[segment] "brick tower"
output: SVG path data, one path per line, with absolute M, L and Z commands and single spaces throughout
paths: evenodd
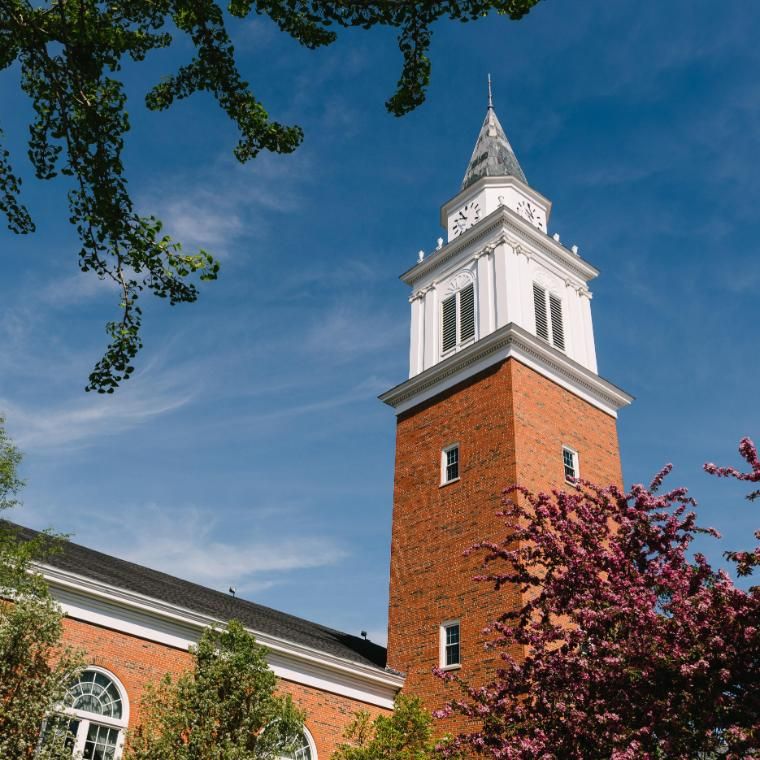
M 465 558 L 462 553 L 479 539 L 504 539 L 507 529 L 496 516 L 503 488 L 517 482 L 535 491 L 564 485 L 567 476 L 578 475 L 600 483 L 622 482 L 616 425 L 617 411 L 631 402 L 631 396 L 598 376 L 588 284 L 599 272 L 546 231 L 552 203 L 530 187 L 493 108 L 489 95 L 489 106 L 459 193 L 441 208 L 441 224 L 447 229 L 448 241 L 401 276 L 411 288 L 410 378 L 381 396 L 397 413 L 397 432 L 390 585 L 388 665 L 407 674 L 405 691 L 422 696 L 429 709 L 440 708 L 449 692 L 430 672 L 435 665 L 458 670 L 473 685 L 486 682 L 495 665 L 494 653 L 485 651 L 483 628 L 519 600 L 516 590 L 493 591 L 489 586 L 472 582 L 482 561 L 476 556 Z

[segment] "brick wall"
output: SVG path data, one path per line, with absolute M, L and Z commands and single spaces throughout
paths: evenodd
M 516 482 L 535 490 L 564 486 L 562 444 L 578 450 L 582 476 L 602 482 L 621 482 L 615 420 L 519 362 L 510 358 L 398 417 L 391 559 L 388 665 L 407 674 L 405 692 L 421 695 L 432 710 L 459 693 L 430 674 L 439 661 L 439 625 L 447 619 L 461 619 L 461 675 L 473 684 L 485 683 L 497 663 L 493 652 L 485 652 L 483 628 L 505 610 L 521 603 L 517 589 L 507 587 L 496 593 L 489 584 L 473 582 L 481 567 L 480 556 L 462 557 L 465 550 L 481 539 L 504 540 L 509 529 L 496 515 L 504 488 Z M 455 442 L 460 444 L 460 481 L 440 486 L 440 458 L 442 448 Z M 442 724 L 442 732 L 460 727 L 458 721 Z
M 382 713 L 387 715 L 390 711 L 371 705 L 361 703 L 347 697 L 330 693 L 289 681 L 281 680 L 280 684 L 283 691 L 289 693 L 297 705 L 307 712 L 306 724 L 316 744 L 319 760 L 329 760 L 331 754 L 343 740 L 345 730 L 359 709 L 369 712 L 373 717 Z
M 515 415 L 514 422 L 517 454 L 517 478 L 521 485 L 535 491 L 555 487 L 564 488 L 564 473 L 561 446 L 566 445 L 579 452 L 580 477 L 602 484 L 623 483 L 616 423 L 615 419 L 531 369 L 510 359 Z
M 176 674 L 190 666 L 191 658 L 188 652 L 109 629 L 66 617 L 64 621 L 64 642 L 84 651 L 88 665 L 97 665 L 113 673 L 123 684 L 128 696 L 130 709 L 130 728 L 138 724 L 143 691 L 147 683 L 158 681 L 166 672 Z
M 126 689 L 130 706 L 130 729 L 140 721 L 140 704 L 145 684 L 157 681 L 166 673 L 176 674 L 191 666 L 191 655 L 186 651 L 106 628 L 67 618 L 64 622 L 64 642 L 87 652 L 87 664 L 100 666 L 116 675 Z M 306 724 L 316 743 L 319 760 L 328 760 L 357 710 L 364 709 L 373 715 L 388 711 L 352 699 L 293 682 L 280 680 L 280 688 L 291 695 L 298 706 L 307 712 Z

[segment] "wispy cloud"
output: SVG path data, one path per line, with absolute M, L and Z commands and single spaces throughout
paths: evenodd
M 301 189 L 309 174 L 307 170 L 312 160 L 302 148 L 293 155 L 278 155 L 263 153 L 248 165 L 241 165 L 229 156 L 221 156 L 207 169 L 172 177 L 170 181 L 154 188 L 140 199 L 140 207 L 162 219 L 166 232 L 188 248 L 205 248 L 224 258 L 243 237 L 261 239 L 267 237 L 274 229 L 273 217 L 297 210 L 302 202 Z
M 363 305 L 341 304 L 330 311 L 317 323 L 312 326 L 305 338 L 305 345 L 308 350 L 323 353 L 335 359 L 349 359 L 365 353 L 375 353 L 393 347 L 400 347 L 405 336 L 406 326 L 401 320 L 394 320 L 386 314 L 373 313 Z
M 69 397 L 52 405 L 41 403 L 39 398 L 34 398 L 27 404 L 0 397 L 0 412 L 6 417 L 9 430 L 17 444 L 25 451 L 45 451 L 63 448 L 91 446 L 104 436 L 113 436 L 135 427 L 148 420 L 177 410 L 188 404 L 196 395 L 199 389 L 199 381 L 189 386 L 186 378 L 194 376 L 191 369 L 179 367 L 168 370 L 158 369 L 155 362 L 150 364 L 115 395 L 84 394 L 80 390 L 75 397 Z
M 108 278 L 101 279 L 93 272 L 79 272 L 71 275 L 55 278 L 38 290 L 37 297 L 42 304 L 53 307 L 65 307 L 78 304 L 105 296 L 109 297 L 118 292 L 118 285 Z
M 158 202 L 153 207 L 157 216 L 162 219 L 166 229 L 176 240 L 192 248 L 210 249 L 222 255 L 230 243 L 238 239 L 245 231 L 239 202 L 227 195 L 218 195 L 203 189 L 196 189 L 189 193 L 176 196 L 170 196 Z
M 240 417 L 236 422 L 248 425 L 254 422 L 274 421 L 305 416 L 356 404 L 362 404 L 389 387 L 390 382 L 373 376 L 351 388 L 336 395 L 310 402 L 298 404 L 279 404 L 268 410 Z
M 348 557 L 348 552 L 330 537 L 299 532 L 282 523 L 283 511 L 251 508 L 249 515 L 256 515 L 255 525 L 249 520 L 241 520 L 228 535 L 221 535 L 216 509 L 193 506 L 178 508 L 151 503 L 113 510 L 79 508 L 74 521 L 71 540 L 136 563 L 222 590 L 233 584 L 239 593 L 253 593 L 284 582 L 288 573 L 336 564 Z M 24 521 L 31 519 L 39 527 L 47 527 L 54 512 L 50 509 L 28 510 Z

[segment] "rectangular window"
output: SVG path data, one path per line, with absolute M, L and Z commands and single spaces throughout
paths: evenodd
M 85 744 L 83 758 L 88 759 L 114 760 L 117 746 L 118 735 L 119 733 L 117 729 L 93 723 L 90 724 Z
M 561 350 L 565 351 L 565 344 L 562 305 L 561 298 L 548 292 L 536 283 L 533 283 L 533 291 L 536 331 L 537 335 Z
M 445 354 L 469 342 L 475 337 L 476 331 L 475 297 L 474 284 L 470 283 L 453 295 L 442 301 L 441 328 L 441 353 Z
M 441 638 L 440 647 L 441 651 L 440 664 L 441 668 L 453 668 L 461 666 L 460 639 L 460 625 L 459 621 L 449 621 L 441 625 L 440 634 Z
M 566 481 L 574 483 L 579 476 L 578 458 L 578 454 L 576 451 L 565 446 L 562 451 L 563 457 L 564 472 Z
M 441 463 L 441 483 L 444 484 L 457 480 L 459 477 L 459 446 L 457 444 L 446 447 L 442 450 Z

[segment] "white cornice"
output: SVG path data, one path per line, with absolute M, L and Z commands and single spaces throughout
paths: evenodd
M 497 231 L 502 231 L 508 241 L 509 234 L 518 236 L 516 246 L 524 242 L 534 247 L 537 253 L 545 255 L 555 263 L 563 266 L 585 282 L 597 277 L 599 272 L 596 268 L 540 230 L 535 227 L 506 206 L 501 206 L 461 235 L 438 249 L 400 276 L 401 280 L 412 287 L 421 279 L 466 250 L 474 243 Z
M 45 564 L 37 564 L 36 568 L 48 583 L 54 596 L 69 616 L 124 632 L 174 647 L 187 649 L 206 627 L 224 625 L 226 621 L 127 590 Z M 404 684 L 403 676 L 371 666 L 355 662 L 300 644 L 282 639 L 254 629 L 247 630 L 270 651 L 270 665 L 278 676 L 384 707 L 392 708 L 393 698 Z
M 510 323 L 486 336 L 467 348 L 457 353 L 393 388 L 380 396 L 380 400 L 393 407 L 399 415 L 495 364 L 508 358 L 515 358 L 613 417 L 617 417 L 617 411 L 633 402 L 632 396 L 571 359 L 541 339 L 514 324 Z

